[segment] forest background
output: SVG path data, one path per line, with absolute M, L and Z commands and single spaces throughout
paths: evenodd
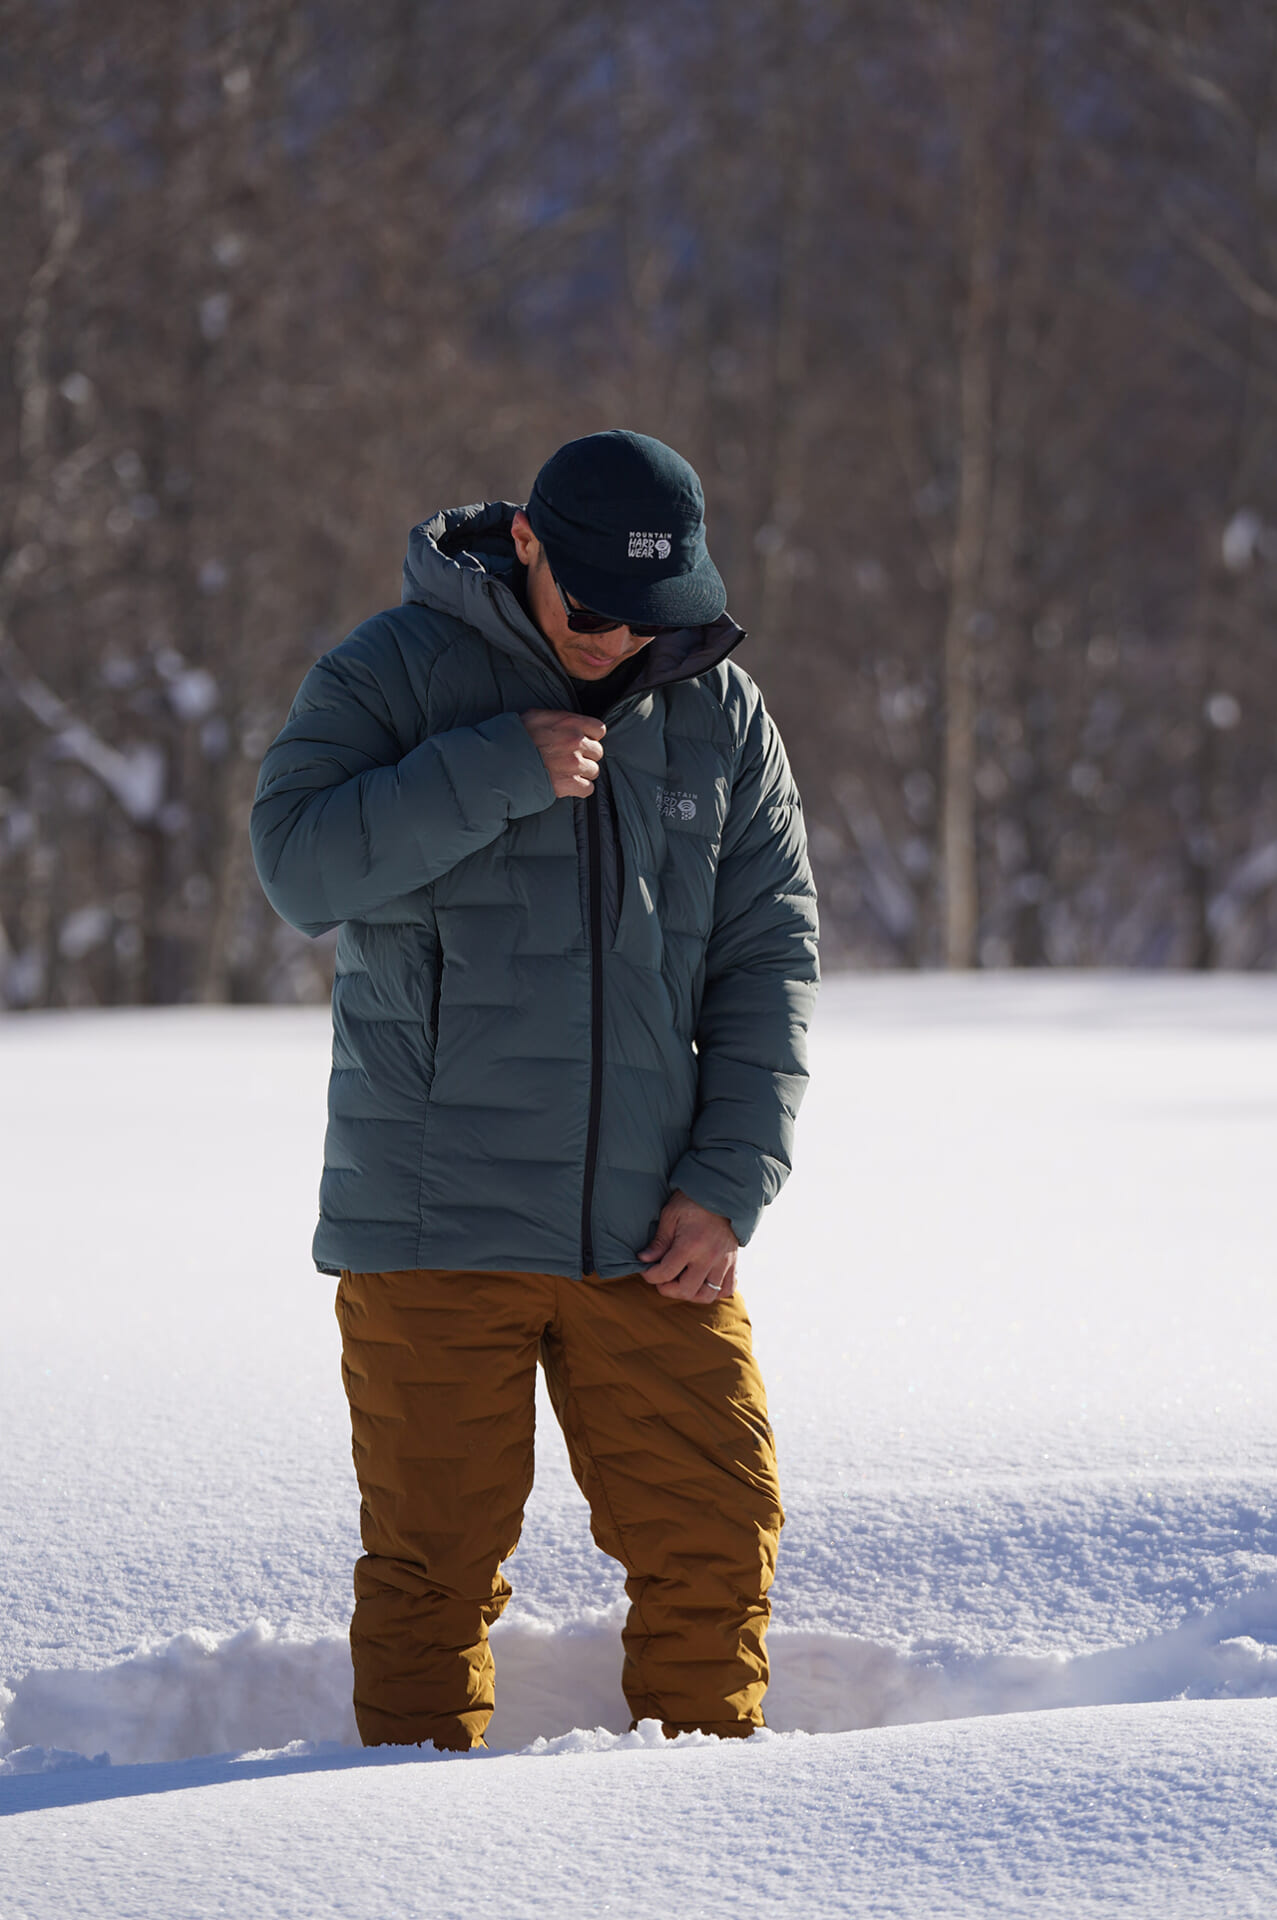
M 821 892 L 827 966 L 1272 967 L 1277 959 L 1277 7 L 1260 0 L 650 0 L 642 9 L 583 0 L 0 0 L 0 1007 L 313 1000 L 328 992 L 332 940 L 310 943 L 275 919 L 256 886 L 245 828 L 259 762 L 310 662 L 397 594 L 407 530 L 441 505 L 526 495 L 540 461 L 572 435 L 621 424 L 673 441 L 703 475 L 712 548 L 802 785 Z

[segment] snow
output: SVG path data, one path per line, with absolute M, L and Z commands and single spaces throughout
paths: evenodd
M 63 920 L 58 936 L 59 951 L 71 959 L 81 958 L 108 937 L 115 921 L 110 910 L 99 905 L 92 905 L 74 910 Z
M 819 1738 L 763 1735 L 743 1744 L 686 1737 L 667 1750 L 651 1722 L 628 1738 L 581 1735 L 527 1756 L 348 1764 L 338 1755 L 191 1767 L 190 1785 L 175 1768 L 153 1770 L 136 1798 L 87 1800 L 11 1819 L 3 1838 L 13 1920 L 95 1911 L 150 1920 L 154 1914 L 459 1919 L 490 1903 L 514 1920 L 551 1913 L 639 1916 L 670 1906 L 681 1915 L 867 1914 L 886 1916 L 1108 1913 L 1258 1915 L 1270 1912 L 1273 1869 L 1271 1757 L 1277 1707 L 1267 1702 L 1035 1715 Z M 89 1770 L 80 1779 L 104 1785 L 108 1770 Z
M 14 1016 L 0 1023 L 10 1273 L 0 1367 L 5 1423 L 0 1502 L 0 1854 L 3 1914 L 469 1912 L 478 1832 L 484 1878 L 508 1912 L 635 1913 L 677 1897 L 681 1912 L 1012 1913 L 1035 1910 L 1255 1914 L 1272 1905 L 1277 1713 L 1277 1317 L 1270 1202 L 1277 1095 L 1277 984 L 1267 979 L 1057 976 L 843 978 L 824 988 L 795 1176 L 744 1258 L 744 1282 L 777 1429 L 788 1515 L 777 1583 L 768 1733 L 744 1744 L 631 1735 L 619 1687 L 620 1572 L 594 1549 L 551 1414 L 541 1405 L 538 1482 L 511 1574 L 516 1599 L 495 1634 L 500 1696 L 488 1756 L 365 1755 L 354 1747 L 345 1633 L 358 1520 L 329 1282 L 308 1259 L 323 1122 L 328 1016 L 319 1010 L 213 1009 Z
M 1244 572 L 1252 563 L 1264 543 L 1266 529 L 1262 518 L 1250 508 L 1236 511 L 1225 527 L 1221 540 L 1221 553 L 1225 565 L 1231 572 Z
M 170 676 L 167 691 L 172 706 L 180 718 L 192 721 L 204 719 L 219 702 L 220 694 L 217 682 L 211 674 L 203 669 L 184 669 Z
M 204 339 L 211 343 L 221 339 L 227 330 L 231 309 L 231 296 L 222 290 L 201 298 L 198 306 L 199 324 Z

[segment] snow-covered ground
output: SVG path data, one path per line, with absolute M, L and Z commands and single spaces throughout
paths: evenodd
M 796 1174 L 745 1258 L 744 1279 L 778 1434 L 788 1511 L 775 1598 L 770 1733 L 745 1744 L 630 1736 L 619 1688 L 620 1571 L 595 1551 L 549 1408 L 540 1425 L 540 1473 L 497 1642 L 499 1700 L 490 1755 L 445 1759 L 354 1751 L 344 1628 L 358 1523 L 329 1281 L 309 1264 L 328 1048 L 326 1014 L 249 1009 L 11 1017 L 0 1023 L 7 1280 L 0 1336 L 0 1815 L 0 1915 L 460 1915 L 474 1910 L 476 1877 L 508 1914 L 639 1914 L 676 1900 L 681 1914 L 1269 1913 L 1277 1902 L 1277 1340 L 1272 1166 L 1277 1138 L 1277 981 L 1073 976 L 838 979 L 824 988 Z

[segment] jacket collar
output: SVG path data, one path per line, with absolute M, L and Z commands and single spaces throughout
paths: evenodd
M 511 534 L 515 505 L 499 501 L 443 510 L 412 529 L 403 572 L 402 602 L 423 604 L 463 620 L 492 644 L 526 662 L 529 655 L 570 685 L 554 651 L 526 612 L 514 585 L 518 563 Z M 695 677 L 719 664 L 746 637 L 743 629 L 725 613 L 707 626 L 672 630 L 655 638 L 646 649 L 638 675 L 625 690 L 625 703 L 659 687 Z

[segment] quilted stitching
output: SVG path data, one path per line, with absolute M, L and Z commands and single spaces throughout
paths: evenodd
M 591 802 L 554 799 L 518 712 L 572 697 L 510 591 L 441 553 L 420 602 L 373 617 L 313 667 L 263 765 L 253 812 L 253 850 L 267 895 L 286 918 L 311 934 L 340 923 L 333 997 L 334 1049 L 315 1262 L 321 1270 L 522 1269 L 576 1276 L 590 1081 L 590 966 L 573 811 Z M 626 876 L 621 911 L 604 963 L 603 1098 L 594 1209 L 596 1266 L 606 1276 L 632 1272 L 672 1185 L 731 1218 L 743 1242 L 788 1172 L 792 1122 L 806 1077 L 804 1034 L 816 977 L 814 900 L 796 791 L 776 733 L 748 676 L 730 662 L 632 699 L 609 723 L 606 750 Z

